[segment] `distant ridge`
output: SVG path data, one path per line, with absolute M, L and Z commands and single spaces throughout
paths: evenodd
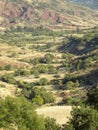
M 93 9 L 98 9 L 98 0 L 68 0 L 71 2 L 78 3 L 91 7 Z

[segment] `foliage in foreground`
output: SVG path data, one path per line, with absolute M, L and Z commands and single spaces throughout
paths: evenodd
M 86 103 L 85 105 L 87 106 L 80 106 L 79 108 L 79 106 L 75 108 L 73 108 L 73 110 L 71 114 L 72 117 L 69 122 L 68 125 L 65 125 L 64 130 L 98 130 L 98 100 L 97 102 L 98 98 L 98 90 L 97 88 L 93 88 L 89 90 L 87 94 L 87 102 L 84 103 Z M 88 102 L 88 107 L 87 105 Z
M 0 128 L 3 128 L 9 130 L 13 130 L 11 129 L 16 130 L 14 129 L 23 130 L 48 130 L 48 128 L 51 128 L 51 130 L 59 130 L 59 126 L 57 125 L 56 124 L 54 120 L 50 119 L 45 119 L 42 117 L 37 115 L 34 109 L 33 105 L 24 98 L 23 97 L 21 98 L 13 98 L 7 97 L 7 99 L 6 97 L 4 101 L 4 99 L 0 99 Z M 50 123 L 50 127 L 49 125 Z
M 98 114 L 97 110 L 87 107 L 83 107 L 85 108 L 81 108 L 75 109 L 72 113 L 73 120 L 72 118 L 71 123 L 71 125 L 72 123 L 75 129 L 76 130 L 98 130 Z

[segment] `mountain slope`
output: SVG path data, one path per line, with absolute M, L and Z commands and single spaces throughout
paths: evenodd
M 84 28 L 87 27 L 92 27 L 98 25 L 98 12 L 82 6 L 70 3 L 65 0 L 48 0 L 44 1 L 40 0 L 15 0 L 17 1 L 11 0 L 1 0 L 0 3 L 0 24 L 1 28 L 5 28 L 13 26 L 32 26 L 34 27 L 42 25 L 43 26 L 49 28 L 56 29 L 73 28 L 77 26 Z

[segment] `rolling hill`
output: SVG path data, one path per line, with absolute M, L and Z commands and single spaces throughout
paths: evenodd
M 71 0 L 71 2 L 68 0 L 0 0 L 0 130 L 66 130 L 98 130 L 98 89 L 98 10 L 92 9 L 87 6 L 93 5 L 94 5 L 94 1 L 88 0 L 88 2 L 84 0 Z M 87 5 L 85 7 L 83 4 Z

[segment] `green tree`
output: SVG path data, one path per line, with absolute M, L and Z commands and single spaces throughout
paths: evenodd
M 39 95 L 36 95 L 35 98 L 32 99 L 32 101 L 33 103 L 38 105 L 42 105 L 44 102 L 43 98 Z
M 44 62 L 48 64 L 51 63 L 52 63 L 52 61 L 54 57 L 52 54 L 48 53 L 44 56 Z
M 12 84 L 16 84 L 16 80 L 14 79 L 14 75 L 12 74 L 4 74 L 1 78 L 2 81 Z
M 11 65 L 6 65 L 5 68 L 5 70 L 11 70 Z
M 90 89 L 87 94 L 87 103 L 92 106 L 96 109 L 98 110 L 98 89 L 96 88 L 94 89 Z
M 34 87 L 31 94 L 31 98 L 30 96 L 31 99 L 36 97 L 36 94 L 38 97 L 38 95 L 44 100 L 44 104 L 47 103 L 53 103 L 55 100 L 55 98 L 54 98 L 52 93 L 47 91 L 45 88 Z
M 42 78 L 39 80 L 39 84 L 42 86 L 43 85 L 47 85 L 48 84 L 48 80 L 46 78 Z
M 71 114 L 72 115 L 72 119 L 70 120 L 70 124 L 74 126 L 72 127 L 76 130 L 98 130 L 98 111 L 89 107 L 76 107 L 78 108 L 74 108 Z
M 11 98 L 7 97 L 7 98 L 4 99 L 6 100 L 0 99 L 0 128 L 6 128 L 7 130 L 13 125 L 15 125 L 18 129 L 19 130 L 45 130 L 45 128 L 44 119 L 36 114 L 36 113 L 31 103 L 30 103 L 24 98 Z M 15 129 L 14 127 L 13 129 Z
M 45 126 L 46 130 L 60 130 L 60 126 L 56 124 L 55 119 L 46 118 L 45 122 Z
M 74 82 L 70 81 L 68 81 L 65 86 L 67 90 L 68 89 L 73 89 L 74 85 Z

